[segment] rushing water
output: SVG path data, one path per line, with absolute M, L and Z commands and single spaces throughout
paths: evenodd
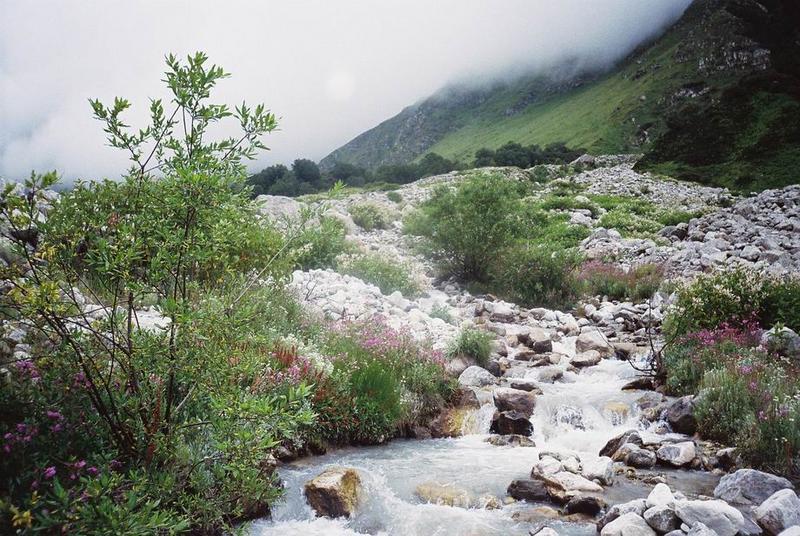
M 557 383 L 540 383 L 543 394 L 538 396 L 533 417 L 535 447 L 497 447 L 485 442 L 494 408 L 488 391 L 479 393 L 479 399 L 487 402 L 465 423 L 467 435 L 460 438 L 417 441 L 394 441 L 384 446 L 343 449 L 323 456 L 305 459 L 281 468 L 279 472 L 287 490 L 284 500 L 274 508 L 273 519 L 256 522 L 251 531 L 256 536 L 384 534 L 405 536 L 424 535 L 527 535 L 532 525 L 514 520 L 513 513 L 538 505 L 514 503 L 495 510 L 426 504 L 413 493 L 419 484 L 431 481 L 463 488 L 473 497 L 489 494 L 503 499 L 510 481 L 528 477 L 541 452 L 551 450 L 578 452 L 583 460 L 594 457 L 610 438 L 628 429 L 640 427 L 638 412 L 635 402 L 643 393 L 634 391 L 621 391 L 621 387 L 635 372 L 627 362 L 606 360 L 577 374 L 568 371 Z M 303 484 L 330 466 L 355 467 L 360 473 L 365 490 L 363 502 L 353 519 L 330 520 L 316 517 L 302 495 Z M 708 491 L 714 485 L 711 475 L 686 471 L 671 471 L 668 475 L 668 484 L 689 494 Z M 606 496 L 611 504 L 646 495 L 649 486 L 618 477 L 616 483 L 607 489 Z M 597 534 L 594 524 L 549 522 L 561 534 L 574 535 Z M 525 377 L 538 380 L 544 369 L 531 368 L 522 372 Z

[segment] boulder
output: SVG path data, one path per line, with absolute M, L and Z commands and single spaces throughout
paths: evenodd
M 503 412 L 495 412 L 490 428 L 491 432 L 503 435 L 516 434 L 526 436 L 530 436 L 533 431 L 533 426 L 529 419 L 529 417 L 521 413 L 514 411 L 507 411 Z
M 674 506 L 675 498 L 669 487 L 663 483 L 658 483 L 651 491 L 646 500 L 646 504 L 648 508 L 664 505 L 672 507 Z
M 613 480 L 613 461 L 608 457 L 604 456 L 596 459 L 587 461 L 583 459 L 583 467 L 581 472 L 582 476 L 589 480 L 597 481 L 603 485 L 610 485 Z
M 632 512 L 639 516 L 641 516 L 647 508 L 646 505 L 645 499 L 636 499 L 631 501 L 614 505 L 610 507 L 606 513 L 597 523 L 598 529 L 602 529 L 607 524 L 625 514 Z
M 605 501 L 600 497 L 589 495 L 579 495 L 571 498 L 565 506 L 564 511 L 568 514 L 585 514 L 591 516 L 595 516 L 608 506 Z
M 792 484 L 787 479 L 774 475 L 752 469 L 740 469 L 733 473 L 723 476 L 714 490 L 714 496 L 731 504 L 760 504 L 776 492 L 782 489 L 792 489 Z
M 759 505 L 754 511 L 755 518 L 759 525 L 770 535 L 775 535 L 792 526 L 800 525 L 800 500 L 793 490 L 789 489 L 783 489 L 776 492 Z
M 702 523 L 715 532 L 720 536 L 735 536 L 745 524 L 743 516 L 739 511 L 721 500 L 710 500 L 706 501 L 696 500 L 683 500 L 675 502 L 675 511 L 679 518 L 687 525 L 691 527 L 697 523 Z
M 522 390 L 511 388 L 502 387 L 494 390 L 493 395 L 494 404 L 500 412 L 511 411 L 515 411 L 528 417 L 532 415 L 535 406 L 536 396 L 532 393 Z
M 604 491 L 601 486 L 579 475 L 566 471 L 561 471 L 553 474 L 542 474 L 532 473 L 532 477 L 540 479 L 549 487 L 564 491 L 568 493 L 575 492 L 591 492 L 598 493 Z
M 656 453 L 657 459 L 661 462 L 676 467 L 684 466 L 692 462 L 696 454 L 696 448 L 694 442 L 690 441 L 664 445 L 659 448 Z
M 641 437 L 636 430 L 629 430 L 609 440 L 599 453 L 600 456 L 607 456 L 611 457 L 624 443 L 631 443 L 640 446 L 643 444 Z
M 466 368 L 460 375 L 458 379 L 459 385 L 467 387 L 482 387 L 497 383 L 497 378 L 488 371 L 476 365 L 474 365 Z
M 697 427 L 697 423 L 693 413 L 694 409 L 693 396 L 685 396 L 678 399 L 669 406 L 665 413 L 665 418 L 675 432 L 689 435 L 693 435 L 696 431 Z
M 778 536 L 800 536 L 800 526 L 795 526 L 788 528 L 780 533 Z
M 333 517 L 350 517 L 359 505 L 361 492 L 361 481 L 357 471 L 351 468 L 334 467 L 327 470 L 305 484 L 304 493 L 309 504 L 315 511 L 318 516 Z
M 469 508 L 472 501 L 469 493 L 465 490 L 451 484 L 443 484 L 431 481 L 420 484 L 415 488 L 415 495 L 428 503 L 463 508 Z
M 643 517 L 649 526 L 657 532 L 661 534 L 677 529 L 680 525 L 680 521 L 676 514 L 671 506 L 665 504 L 661 504 L 649 508 L 644 512 Z
M 584 330 L 577 338 L 576 343 L 576 350 L 579 354 L 590 350 L 594 350 L 598 352 L 601 357 L 608 357 L 614 355 L 614 348 L 604 335 L 596 328 Z
M 542 394 L 541 388 L 540 390 L 534 380 L 519 378 L 513 379 L 508 383 L 512 389 L 516 389 L 530 392 L 538 395 Z
M 553 351 L 552 341 L 549 334 L 541 328 L 534 327 L 528 332 L 518 335 L 519 342 L 530 348 L 537 353 L 545 353 Z
M 770 351 L 774 351 L 782 355 L 797 359 L 800 358 L 800 336 L 796 332 L 786 326 L 780 328 L 776 327 L 771 328 L 763 333 L 760 341 L 762 346 Z
M 528 479 L 518 479 L 511 482 L 507 489 L 507 493 L 516 500 L 539 501 L 543 501 L 549 498 L 548 492 L 544 482 L 540 480 Z
M 712 530 L 707 526 L 703 523 L 697 522 L 689 528 L 689 529 L 685 534 L 688 536 L 719 536 L 718 533 Z
M 625 464 L 632 467 L 647 469 L 654 467 L 657 461 L 656 454 L 646 449 L 637 448 L 628 452 L 624 459 Z
M 587 350 L 587 351 L 579 353 L 570 361 L 572 365 L 579 368 L 593 366 L 598 364 L 601 360 L 601 355 L 598 351 L 594 350 Z
M 633 512 L 629 512 L 612 521 L 604 526 L 600 532 L 600 536 L 656 536 L 656 532 L 648 525 L 642 517 Z

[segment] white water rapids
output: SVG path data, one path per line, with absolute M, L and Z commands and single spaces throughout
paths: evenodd
M 307 458 L 281 468 L 279 472 L 286 489 L 286 497 L 274 508 L 272 519 L 256 522 L 251 529 L 252 536 L 341 535 L 365 534 L 409 536 L 454 535 L 528 535 L 532 524 L 513 519 L 513 513 L 538 505 L 518 501 L 495 510 L 453 507 L 426 503 L 413 493 L 419 484 L 433 481 L 467 490 L 474 498 L 488 493 L 503 500 L 510 481 L 528 477 L 541 452 L 551 450 L 577 452 L 583 460 L 596 458 L 600 449 L 610 438 L 631 428 L 641 428 L 635 401 L 642 396 L 642 391 L 621 391 L 621 387 L 636 373 L 628 362 L 608 359 L 579 373 L 566 372 L 557 383 L 538 383 L 544 393 L 538 396 L 532 418 L 536 447 L 498 447 L 485 442 L 493 409 L 488 390 L 479 393 L 479 399 L 488 401 L 469 421 L 469 434 L 457 439 L 397 440 L 383 446 L 342 449 L 323 456 Z M 316 517 L 301 493 L 305 483 L 330 466 L 354 467 L 359 471 L 365 491 L 363 502 L 354 518 L 333 520 Z M 666 471 L 669 485 L 686 493 L 708 492 L 710 475 L 688 471 Z M 646 495 L 650 486 L 619 477 L 604 493 L 610 504 Z M 564 535 L 596 535 L 595 525 L 548 520 L 548 525 Z M 537 379 L 543 368 L 529 368 L 525 373 L 526 378 Z

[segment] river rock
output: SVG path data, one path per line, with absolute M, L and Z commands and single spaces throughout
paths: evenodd
M 678 399 L 669 406 L 665 413 L 665 418 L 675 432 L 692 435 L 696 432 L 697 424 L 694 414 L 694 405 L 692 396 L 685 396 Z
M 535 447 L 535 443 L 528 436 L 513 434 L 507 435 L 493 435 L 486 439 L 487 442 L 495 446 L 526 447 Z
M 770 535 L 776 535 L 788 528 L 795 525 L 800 525 L 800 500 L 793 490 L 789 489 L 783 489 L 776 492 L 759 505 L 754 511 L 755 518 L 759 525 Z
M 469 493 L 465 490 L 451 484 L 443 484 L 432 481 L 419 484 L 415 489 L 415 494 L 421 499 L 429 503 L 462 508 L 469 508 L 472 502 Z
M 680 443 L 668 444 L 662 446 L 657 450 L 656 455 L 659 461 L 675 467 L 680 467 L 691 463 L 696 454 L 696 448 L 694 442 L 690 441 Z
M 580 368 L 592 366 L 596 365 L 602 360 L 601 355 L 598 351 L 594 350 L 587 350 L 576 355 L 570 362 L 573 366 Z
M 658 483 L 651 491 L 646 500 L 646 504 L 649 509 L 655 506 L 660 506 L 664 505 L 672 507 L 674 506 L 675 498 L 669 487 L 663 483 Z
M 640 446 L 643 444 L 641 437 L 636 430 L 629 430 L 609 440 L 604 447 L 600 450 L 599 455 L 613 457 L 614 453 L 625 443 L 631 443 Z
M 585 514 L 591 516 L 595 516 L 607 507 L 607 503 L 600 497 L 589 495 L 578 495 L 570 499 L 564 508 L 564 511 L 568 514 Z
M 544 482 L 540 480 L 528 479 L 518 479 L 511 482 L 507 489 L 507 493 L 516 500 L 537 501 L 543 501 L 549 498 L 548 492 Z
M 549 527 L 543 527 L 534 532 L 532 530 L 529 534 L 532 536 L 559 536 L 558 532 L 553 529 Z
M 518 335 L 519 342 L 530 348 L 537 353 L 547 353 L 552 351 L 553 346 L 550 336 L 545 330 L 533 326 L 528 332 Z
M 542 394 L 542 392 L 536 384 L 537 383 L 533 380 L 521 378 L 513 379 L 508 383 L 512 389 L 516 389 L 525 391 L 530 392 L 536 395 Z
M 644 512 L 643 517 L 649 526 L 653 528 L 657 533 L 662 534 L 677 529 L 680 525 L 680 521 L 676 514 L 671 506 L 665 504 L 661 504 L 649 508 Z
M 540 474 L 533 472 L 531 477 L 541 479 L 549 487 L 564 491 L 569 493 L 574 492 L 593 492 L 598 493 L 604 491 L 601 486 L 579 475 L 566 471 L 561 471 L 553 474 Z
M 792 484 L 787 479 L 774 475 L 752 469 L 740 469 L 733 473 L 723 476 L 714 490 L 714 496 L 731 504 L 760 504 L 776 492 L 782 489 L 792 489 Z
M 629 443 L 623 446 L 630 446 L 631 449 L 624 458 L 624 463 L 629 466 L 637 468 L 649 469 L 655 466 L 657 459 L 656 454 L 649 450 L 639 448 Z
M 523 390 L 501 387 L 494 390 L 493 395 L 494 404 L 500 412 L 509 411 L 515 411 L 528 417 L 532 415 L 535 406 L 536 396 L 529 392 Z
M 656 536 L 655 532 L 645 521 L 642 517 L 633 512 L 629 512 L 612 521 L 604 526 L 600 532 L 600 536 Z
M 743 514 L 723 501 L 719 500 L 710 500 L 706 501 L 696 500 L 684 500 L 675 502 L 675 512 L 684 523 L 691 527 L 697 523 L 702 523 L 715 532 L 720 536 L 735 536 L 744 525 Z
M 328 469 L 304 485 L 304 493 L 309 504 L 319 516 L 332 517 L 350 517 L 357 507 L 360 501 L 361 489 L 361 481 L 357 471 L 351 468 L 334 467 Z
M 582 460 L 583 464 L 583 468 L 581 473 L 583 477 L 589 480 L 597 481 L 603 485 L 610 485 L 613 480 L 613 461 L 608 456 L 603 456 L 593 460 Z
M 577 337 L 576 344 L 576 350 L 579 354 L 590 350 L 594 350 L 598 352 L 601 357 L 608 357 L 614 354 L 614 348 L 603 334 L 595 328 L 590 329 L 586 329 Z
M 720 536 L 716 531 L 714 531 L 704 524 L 700 522 L 697 522 L 689 528 L 689 529 L 685 534 L 688 536 Z
M 602 529 L 607 524 L 625 514 L 632 512 L 639 516 L 641 516 L 647 508 L 645 499 L 636 499 L 631 501 L 614 505 L 609 508 L 604 516 L 600 518 L 597 523 L 598 530 Z
M 529 417 L 516 411 L 507 411 L 503 412 L 495 412 L 490 429 L 491 432 L 503 435 L 512 434 L 517 434 L 526 436 L 530 436 L 533 431 L 533 426 L 529 419 Z
M 497 383 L 497 378 L 488 371 L 476 365 L 472 365 L 465 369 L 460 375 L 458 379 L 459 385 L 467 387 L 482 387 Z

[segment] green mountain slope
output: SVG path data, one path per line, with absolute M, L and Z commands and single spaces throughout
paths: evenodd
M 751 190 L 799 181 L 800 161 L 800 4 L 794 0 L 696 0 L 676 24 L 653 42 L 639 48 L 611 72 L 602 75 L 584 74 L 579 77 L 530 77 L 480 90 L 450 89 L 418 103 L 333 152 L 320 163 L 324 166 L 340 160 L 369 167 L 409 161 L 429 152 L 469 162 L 480 147 L 495 148 L 509 141 L 542 145 L 559 141 L 594 152 L 644 152 L 639 167 L 685 178 Z

